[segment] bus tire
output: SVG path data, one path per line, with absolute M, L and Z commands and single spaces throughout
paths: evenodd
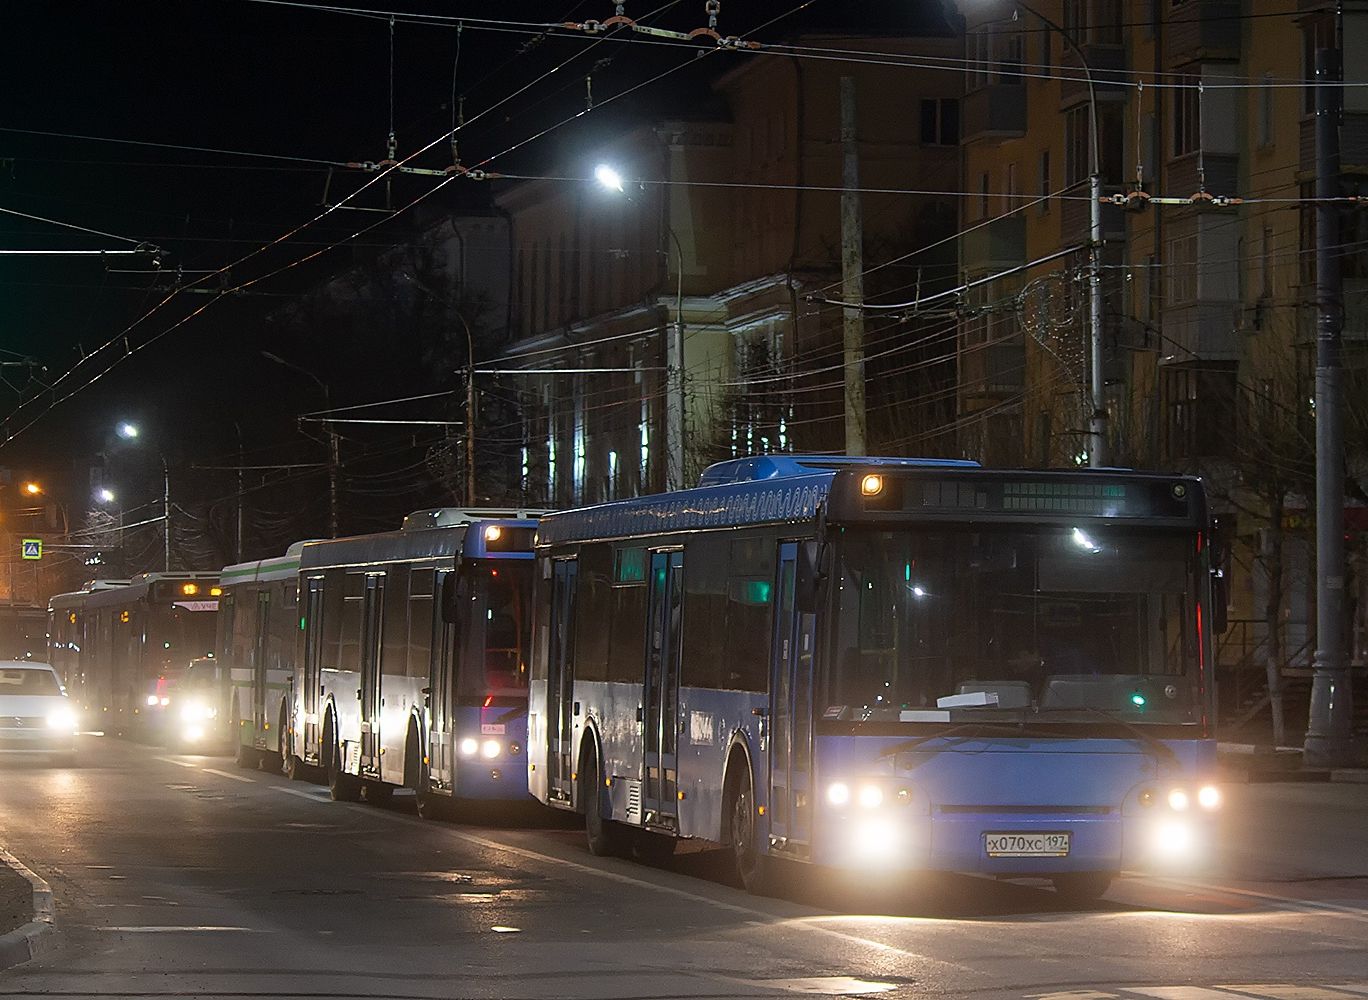
M 761 852 L 756 818 L 757 814 L 752 777 L 749 766 L 740 766 L 727 799 L 728 841 L 732 849 L 734 863 L 738 877 L 748 892 L 758 895 L 768 895 L 774 893 L 773 861 Z
M 1115 876 L 1109 872 L 1083 872 L 1055 875 L 1051 880 L 1057 894 L 1062 898 L 1072 903 L 1092 903 L 1098 901 L 1108 890 Z
M 583 766 L 580 770 L 579 799 L 584 808 L 587 845 L 592 855 L 599 856 L 615 856 L 624 853 L 626 837 L 621 825 L 604 817 L 602 806 L 603 783 L 597 750 L 591 747 L 586 753 Z
M 330 797 L 335 801 L 354 802 L 359 801 L 361 794 L 361 783 L 358 777 L 343 772 L 339 743 L 328 726 L 328 738 L 324 745 L 326 756 L 326 774 Z

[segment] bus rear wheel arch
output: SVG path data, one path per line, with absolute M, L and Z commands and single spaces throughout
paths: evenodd
M 586 734 L 580 757 L 576 795 L 579 810 L 584 813 L 587 845 L 591 853 L 597 856 L 621 855 L 630 844 L 626 832 L 620 824 L 604 816 L 603 803 L 604 781 L 597 744 L 592 735 Z
M 725 843 L 731 848 L 736 873 L 746 890 L 754 894 L 772 894 L 775 890 L 774 861 L 765 854 L 761 847 L 761 833 L 751 767 L 746 755 L 736 748 L 729 759 L 723 813 Z
M 334 801 L 358 802 L 361 795 L 361 782 L 356 776 L 345 773 L 342 764 L 340 745 L 337 735 L 334 717 L 330 711 L 324 729 L 324 739 L 319 751 L 324 763 L 330 796 Z

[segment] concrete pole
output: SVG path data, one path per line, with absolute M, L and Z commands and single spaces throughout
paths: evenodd
M 685 488 L 685 439 L 684 336 L 685 328 L 682 310 L 683 255 L 682 246 L 674 229 L 667 225 L 667 232 L 675 248 L 677 272 L 674 322 L 670 325 L 667 364 L 667 490 L 672 491 Z
M 164 533 L 164 571 L 169 573 L 171 568 L 171 511 L 169 489 L 169 469 L 166 459 L 162 455 L 162 461 L 164 477 L 163 505 L 164 509 L 163 523 Z
M 328 473 L 329 479 L 329 537 L 336 538 L 340 536 L 339 492 L 340 442 L 338 433 L 330 426 L 328 431 L 329 439 Z
M 1343 321 L 1342 278 L 1339 251 L 1340 207 L 1327 200 L 1340 195 L 1339 119 L 1342 87 L 1328 85 L 1339 79 L 1339 51 L 1322 49 L 1316 51 L 1316 251 L 1317 355 L 1315 380 L 1316 450 L 1317 636 L 1309 722 L 1304 745 L 1304 763 L 1315 766 L 1342 766 L 1352 763 L 1352 700 L 1345 648 L 1344 468 L 1341 336 Z
M 1105 396 L 1103 322 L 1103 299 L 1101 285 L 1103 234 L 1102 225 L 1102 185 L 1099 165 L 1094 161 L 1089 188 L 1091 204 L 1090 219 L 1089 286 L 1090 320 L 1090 394 L 1093 406 L 1089 426 L 1089 467 L 1102 468 L 1108 466 L 1107 417 Z M 1097 117 L 1095 99 L 1092 110 L 1092 127 L 1096 144 Z
M 840 82 L 841 138 L 843 157 L 841 213 L 842 265 L 842 299 L 847 303 L 864 305 L 863 267 L 863 224 L 861 200 L 858 193 L 859 181 L 855 79 L 844 75 Z M 864 348 L 864 318 L 862 309 L 848 304 L 843 309 L 845 450 L 847 455 L 862 455 L 867 453 Z

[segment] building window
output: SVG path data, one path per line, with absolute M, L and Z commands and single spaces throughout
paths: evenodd
M 1175 82 L 1179 85 L 1173 90 L 1173 136 L 1172 147 L 1175 158 L 1198 150 L 1201 136 L 1200 121 L 1201 93 L 1199 89 L 1200 77 L 1185 73 Z
M 1066 112 L 1065 128 L 1066 158 L 1065 185 L 1071 187 L 1081 183 L 1090 176 L 1092 154 L 1090 133 L 1091 107 L 1085 104 L 1072 108 Z M 1099 170 L 1104 184 L 1120 185 L 1122 171 L 1123 121 L 1120 109 L 1112 106 L 1099 107 L 1100 142 L 1098 151 L 1100 158 Z
M 1066 165 L 1065 185 L 1071 187 L 1087 179 L 1090 173 L 1089 128 L 1089 109 L 1086 105 L 1070 109 L 1066 114 L 1065 142 L 1066 146 Z
M 1081 45 L 1083 41 L 1083 34 L 1086 28 L 1086 13 L 1084 0 L 1064 0 L 1062 18 L 1062 30 L 1073 46 Z
M 1040 200 L 1038 204 L 1039 213 L 1043 215 L 1048 213 L 1050 209 L 1050 198 L 1053 193 L 1052 188 L 1050 150 L 1046 149 L 1041 151 L 1039 165 L 1039 192 Z
M 1161 378 L 1161 393 L 1164 404 L 1164 447 L 1166 460 L 1172 461 L 1227 455 L 1233 452 L 1235 442 L 1236 372 L 1233 366 L 1225 364 L 1188 365 L 1164 368 Z
M 967 38 L 968 50 L 967 89 L 971 91 L 986 86 L 989 81 L 991 38 L 988 28 L 969 32 Z
M 1260 257 L 1261 276 L 1260 297 L 1264 299 L 1271 299 L 1274 293 L 1272 256 L 1273 230 L 1268 227 L 1263 227 L 1261 234 Z
M 921 104 L 921 143 L 927 145 L 957 146 L 960 141 L 960 111 L 958 99 L 950 98 L 922 99 Z
M 1196 234 L 1176 238 L 1169 241 L 1165 270 L 1168 278 L 1166 300 L 1168 306 L 1176 306 L 1194 301 L 1197 297 L 1197 286 L 1199 266 L 1198 259 L 1198 240 Z
M 1007 164 L 1006 170 L 1005 187 L 1006 210 L 1010 212 L 1015 210 L 1019 205 L 1018 198 L 1019 192 L 1017 180 L 1017 165 L 1014 161 Z
M 1104 45 L 1118 45 L 1122 43 L 1121 30 L 1122 16 L 1120 0 L 1093 0 L 1089 5 L 1088 39 L 1091 44 Z

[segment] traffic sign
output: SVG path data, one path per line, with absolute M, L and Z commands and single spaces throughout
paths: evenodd
M 26 538 L 21 540 L 21 555 L 23 560 L 40 560 L 42 557 L 42 548 L 43 544 L 41 539 L 32 539 Z

